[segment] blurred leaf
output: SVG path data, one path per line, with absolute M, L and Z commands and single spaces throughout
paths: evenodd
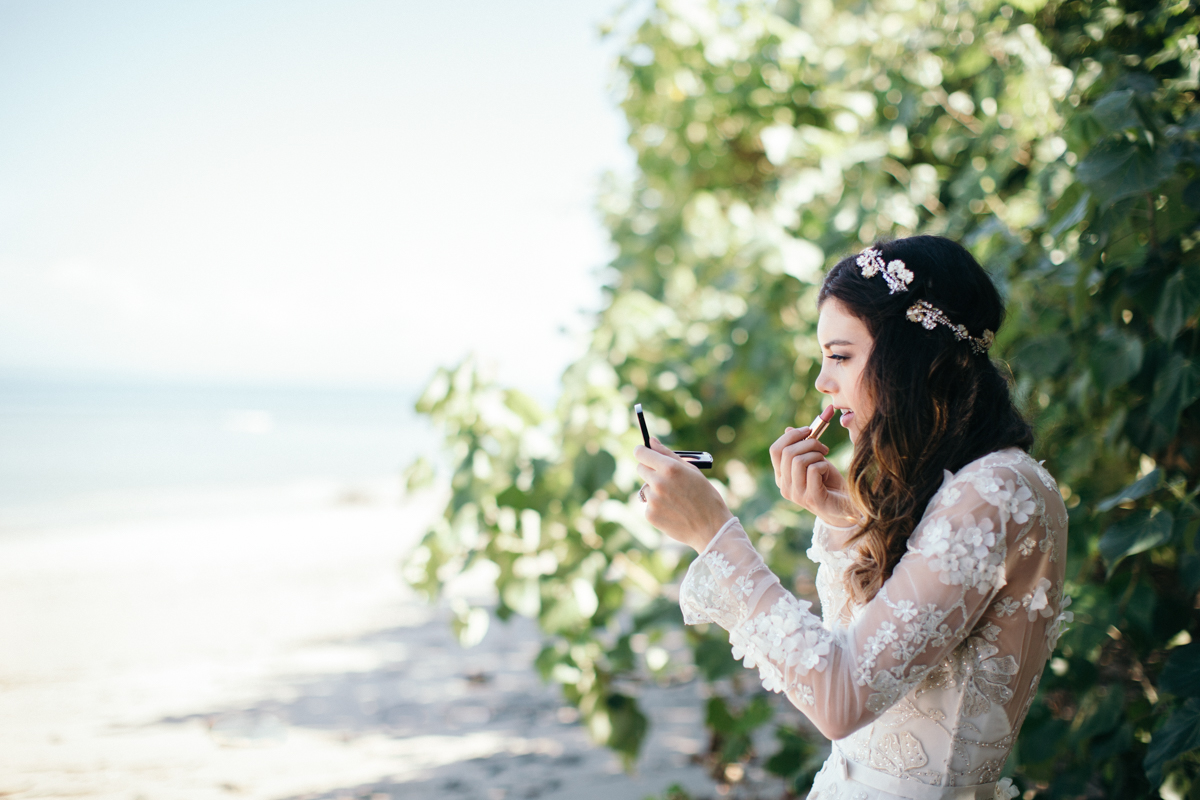
M 729 644 L 721 639 L 706 637 L 694 648 L 694 662 L 709 682 L 715 681 L 741 670 L 743 665 L 732 657 Z
M 692 797 L 680 784 L 676 783 L 668 787 L 662 797 L 661 800 L 692 800 Z M 653 796 L 646 796 L 643 800 L 660 800 L 660 799 Z
M 1193 643 L 1173 649 L 1170 654 L 1159 677 L 1158 685 L 1160 689 L 1182 697 L 1200 697 L 1200 642 Z
M 741 760 L 751 749 L 753 732 L 771 719 L 773 712 L 765 694 L 756 694 L 739 713 L 731 708 L 726 700 L 719 696 L 713 696 L 708 700 L 706 714 L 706 724 L 721 740 L 720 754 L 723 762 L 732 763 Z
M 1077 178 L 1090 188 L 1102 201 L 1105 206 L 1111 206 L 1119 200 L 1132 195 L 1142 194 L 1156 189 L 1173 174 L 1176 163 L 1175 158 L 1164 149 L 1153 150 L 1123 139 L 1105 141 L 1093 148 L 1076 169 Z
M 779 750 L 767 760 L 765 767 L 769 772 L 789 780 L 789 787 L 796 796 L 804 796 L 811 786 L 827 755 L 824 748 L 818 746 L 798 731 L 787 728 L 781 728 L 776 731 L 776 736 L 779 742 Z
M 422 455 L 409 465 L 403 473 L 402 477 L 407 492 L 412 493 L 427 488 L 432 485 L 435 477 L 435 471 L 431 461 Z
M 1195 363 L 1178 353 L 1174 353 L 1156 377 L 1154 388 L 1154 398 L 1149 409 L 1150 415 L 1155 418 L 1166 428 L 1168 435 L 1173 435 L 1177 427 L 1180 415 L 1200 397 L 1200 370 Z
M 1164 766 L 1170 761 L 1180 755 L 1200 747 L 1200 698 L 1192 697 L 1174 711 L 1163 726 L 1154 732 L 1144 762 L 1147 775 L 1152 784 L 1157 786 L 1162 781 Z
M 1034 377 L 1049 377 L 1055 375 L 1065 364 L 1071 353 L 1069 339 L 1065 334 L 1057 333 L 1031 339 L 1021 344 L 1013 356 L 1014 365 Z
M 544 419 L 545 414 L 536 400 L 524 393 L 514 389 L 509 389 L 504 392 L 506 405 L 513 411 L 518 414 L 523 422 L 527 425 L 537 425 Z
M 1072 723 L 1073 735 L 1076 740 L 1087 740 L 1110 731 L 1122 721 L 1125 703 L 1123 690 L 1118 687 L 1097 687 L 1086 696 Z
M 1200 210 L 1200 180 L 1192 180 L 1185 188 L 1182 193 L 1182 198 L 1185 204 L 1196 210 Z
M 1104 391 L 1110 390 L 1126 383 L 1138 373 L 1142 365 L 1144 349 L 1140 340 L 1134 336 L 1118 332 L 1108 331 L 1097 340 L 1091 354 L 1090 363 L 1098 385 Z
M 682 627 L 683 619 L 679 603 L 660 596 L 654 600 L 636 614 L 634 618 L 634 628 L 640 631 L 660 626 L 673 627 Z
M 1196 312 L 1200 304 L 1200 269 L 1193 268 L 1180 268 L 1163 285 L 1161 299 L 1153 320 L 1155 330 L 1167 342 L 1173 341 L 1185 324 Z
M 1163 474 L 1161 469 L 1156 469 L 1128 486 L 1117 494 L 1103 500 L 1097 504 L 1097 511 L 1106 512 L 1125 502 L 1139 499 L 1154 491 L 1161 485 Z
M 1173 518 L 1169 512 L 1135 511 L 1125 518 L 1106 529 L 1098 544 L 1100 552 L 1108 566 L 1107 575 L 1111 577 L 1117 565 L 1125 558 L 1145 551 L 1164 543 L 1170 539 L 1172 530 Z
M 1073 228 L 1086 217 L 1092 195 L 1081 184 L 1072 184 L 1063 194 L 1054 210 L 1054 214 L 1051 218 L 1052 226 L 1049 230 L 1049 235 L 1056 240 L 1065 232 Z
M 629 764 L 636 758 L 647 730 L 648 724 L 647 718 L 640 710 L 635 699 L 621 693 L 611 693 L 605 699 L 608 721 L 611 728 L 611 733 L 606 743 L 609 747 L 624 757 Z
M 582 453 L 575 460 L 574 478 L 575 484 L 582 490 L 585 497 L 589 497 L 602 488 L 611 480 L 616 470 L 616 461 L 612 454 L 603 449 L 594 454 Z
M 1132 127 L 1141 127 L 1141 121 L 1133 104 L 1135 94 L 1133 90 L 1127 89 L 1109 93 L 1096 102 L 1092 109 L 1093 116 L 1105 127 L 1110 130 L 1117 131 Z

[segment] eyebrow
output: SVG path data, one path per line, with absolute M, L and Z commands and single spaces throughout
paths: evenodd
M 822 346 L 825 350 L 831 347 L 840 345 L 845 346 L 853 345 L 855 343 L 848 340 L 840 339 L 825 342 Z

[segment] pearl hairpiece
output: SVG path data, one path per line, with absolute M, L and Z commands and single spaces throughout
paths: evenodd
M 944 325 L 950 329 L 958 341 L 969 341 L 972 351 L 977 354 L 984 354 L 989 350 L 994 340 L 994 332 L 985 329 L 981 337 L 972 337 L 964 325 L 952 323 L 948 317 L 941 310 L 924 300 L 919 300 L 906 311 L 906 319 L 921 324 L 926 330 L 932 330 L 939 324 Z
M 906 312 L 907 319 L 922 325 L 926 330 L 933 330 L 939 323 L 949 328 L 957 340 L 969 342 L 973 352 L 977 354 L 985 354 L 994 342 L 994 331 L 985 329 L 981 337 L 972 337 L 964 325 L 953 323 L 941 310 L 924 300 L 917 300 Z M 886 263 L 880 251 L 873 246 L 865 250 L 855 259 L 864 278 L 870 278 L 878 274 L 882 275 L 889 287 L 889 294 L 906 291 L 915 276 L 902 260 L 896 259 Z
M 857 257 L 856 261 L 864 278 L 869 278 L 881 272 L 889 287 L 889 294 L 894 294 L 907 289 L 914 276 L 912 271 L 908 269 L 903 261 L 897 259 L 885 264 L 882 254 L 876 249 L 872 247 L 865 250 Z

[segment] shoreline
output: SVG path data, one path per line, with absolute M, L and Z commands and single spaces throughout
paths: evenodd
M 654 725 L 636 774 L 626 776 L 613 753 L 590 744 L 556 686 L 543 684 L 531 666 L 541 638 L 532 620 L 495 621 L 481 644 L 463 650 L 450 633 L 446 603 L 429 607 L 400 581 L 399 562 L 440 507 L 434 492 L 400 503 L 393 499 L 191 518 L 151 518 L 66 527 L 45 533 L 0 536 L 0 606 L 10 610 L 0 621 L 0 794 L 7 797 L 162 798 L 482 798 L 493 800 L 522 797 L 640 800 L 677 782 L 694 792 L 713 795 L 713 783 L 689 755 L 704 748 L 698 685 L 647 687 L 642 699 Z

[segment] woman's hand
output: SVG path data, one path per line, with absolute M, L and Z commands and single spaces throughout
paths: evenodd
M 650 449 L 640 444 L 633 453 L 639 462 L 637 473 L 646 484 L 642 490 L 647 504 L 646 518 L 653 526 L 674 539 L 690 546 L 699 552 L 704 549 L 715 534 L 733 515 L 716 489 L 697 467 L 686 462 L 654 438 Z
M 790 428 L 769 447 L 777 484 L 783 497 L 810 511 L 831 526 L 842 527 L 857 525 L 860 519 L 849 497 L 843 475 L 825 458 L 830 448 L 816 440 L 808 438 L 810 427 Z

